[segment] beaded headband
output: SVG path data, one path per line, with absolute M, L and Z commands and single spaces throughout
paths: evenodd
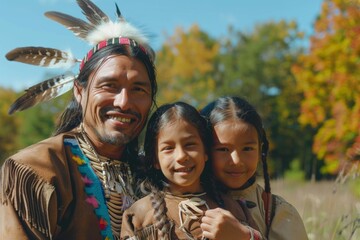
M 46 12 L 45 16 L 65 26 L 68 30 L 72 31 L 75 35 L 93 46 L 82 60 L 75 58 L 71 52 L 51 48 L 39 47 L 23 47 L 14 49 L 6 54 L 6 58 L 10 61 L 15 61 L 38 66 L 53 68 L 70 68 L 80 61 L 80 71 L 96 52 L 105 47 L 111 45 L 127 45 L 136 46 L 148 56 L 153 63 L 155 58 L 155 53 L 152 48 L 148 45 L 148 39 L 141 31 L 125 20 L 116 4 L 116 11 L 117 17 L 116 21 L 111 21 L 107 15 L 90 0 L 77 0 L 77 3 L 82 10 L 82 12 L 88 20 L 88 22 L 63 13 L 54 11 Z M 73 88 L 73 83 L 77 76 L 71 73 L 67 73 L 46 80 L 27 89 L 25 94 L 18 98 L 11 106 L 8 112 L 10 114 L 27 109 L 41 102 L 48 101 L 65 93 Z
M 101 49 L 107 46 L 112 45 L 118 44 L 121 45 L 127 45 L 138 46 L 144 53 L 148 55 L 151 61 L 154 61 L 153 56 L 153 55 L 148 54 L 148 52 L 143 46 L 138 44 L 135 40 L 124 37 L 117 37 L 105 40 L 104 40 L 95 45 L 85 56 L 82 60 L 80 64 L 80 72 L 86 62 L 88 62 L 95 53 Z

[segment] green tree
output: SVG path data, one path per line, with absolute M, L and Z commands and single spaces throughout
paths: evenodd
M 65 109 L 66 105 L 70 98 L 71 94 L 70 92 L 48 102 L 44 102 L 22 112 L 16 113 L 22 120 L 18 135 L 18 140 L 20 148 L 25 147 L 42 140 L 51 136 L 55 129 L 57 119 L 61 112 Z
M 222 43 L 221 54 L 218 60 L 216 78 L 217 95 L 234 95 L 246 97 L 254 105 L 262 115 L 271 145 L 270 158 L 272 162 L 272 170 L 275 175 L 280 176 L 289 168 L 292 160 L 301 158 L 301 168 L 307 170 L 308 177 L 312 170 L 312 157 L 310 146 L 312 141 L 311 132 L 305 131 L 300 125 L 297 120 L 299 113 L 301 96 L 295 87 L 296 81 L 290 69 L 303 49 L 301 45 L 303 34 L 299 31 L 295 22 L 278 21 L 259 24 L 250 32 L 235 31 L 231 26 L 229 30 L 229 37 Z
M 0 166 L 3 160 L 17 149 L 18 147 L 17 137 L 19 129 L 20 123 L 19 119 L 16 117 L 8 115 L 8 110 L 11 103 L 15 100 L 17 96 L 15 92 L 11 90 L 0 87 L 0 126 L 2 126 L 0 129 Z
M 176 29 L 174 35 L 169 37 L 163 46 L 157 54 L 157 66 L 159 90 L 158 103 L 162 103 L 182 100 L 192 104 L 197 107 L 201 107 L 211 99 L 215 90 L 215 83 L 213 78 L 214 66 L 214 60 L 219 52 L 219 44 L 213 39 L 205 33 L 201 31 L 197 25 L 193 25 L 187 33 L 181 28 Z
M 350 162 L 360 159 L 360 70 L 360 40 L 359 36 L 360 30 L 359 26 L 360 18 L 360 2 L 345 0 L 324 0 L 321 13 L 315 24 L 315 32 L 311 39 L 311 47 L 309 52 L 301 56 L 293 70 L 296 76 L 298 86 L 304 96 L 301 106 L 300 122 L 304 125 L 308 125 L 318 129 L 314 140 L 313 151 L 319 159 L 323 159 L 326 163 L 323 172 L 335 174 Z
M 19 97 L 24 94 L 24 90 L 18 93 L 14 91 L 5 89 L 0 87 L 0 122 L 3 127 L 0 131 L 0 163 L 16 151 L 51 136 L 55 128 L 56 121 L 59 115 L 65 108 L 71 97 L 71 91 L 48 102 L 43 102 L 23 111 L 16 112 L 12 115 L 7 114 L 12 103 Z M 43 78 L 47 79 L 51 78 L 50 73 L 45 73 Z

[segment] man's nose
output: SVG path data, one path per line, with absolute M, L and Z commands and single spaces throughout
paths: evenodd
M 129 109 L 131 104 L 128 90 L 124 88 L 115 96 L 114 105 L 114 106 L 118 107 L 124 111 Z

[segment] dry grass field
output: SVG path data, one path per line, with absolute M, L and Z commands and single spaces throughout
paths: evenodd
M 357 192 L 360 188 L 360 181 L 359 176 L 353 177 L 347 177 L 339 178 L 335 181 L 313 182 L 292 182 L 281 180 L 272 181 L 272 192 L 283 197 L 294 206 L 295 206 L 302 217 L 310 240 L 317 240 L 321 239 L 332 240 L 341 240 L 345 239 L 360 240 L 360 197 Z

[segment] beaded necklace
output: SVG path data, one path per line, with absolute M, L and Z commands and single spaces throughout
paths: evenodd
M 100 180 L 103 189 L 110 218 L 113 235 L 117 240 L 121 229 L 121 227 L 123 210 L 132 204 L 136 198 L 132 188 L 133 180 L 130 168 L 128 164 L 117 160 L 107 158 L 99 155 L 91 144 L 81 124 L 79 133 L 76 137 L 80 147 L 84 154 L 89 160 L 90 165 L 96 175 Z

